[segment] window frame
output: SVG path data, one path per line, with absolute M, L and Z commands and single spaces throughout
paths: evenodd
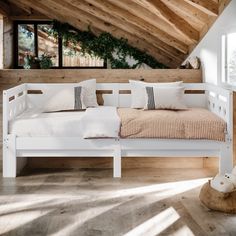
M 36 26 L 43 24 L 50 24 L 53 22 L 48 20 L 44 21 L 20 20 L 16 20 L 18 21 L 14 21 L 14 30 L 13 34 L 14 40 L 14 48 L 13 46 L 14 54 L 14 68 L 17 69 L 23 69 L 23 66 L 19 66 L 18 63 L 18 52 L 19 54 L 18 45 L 18 25 L 23 24 L 29 24 L 34 25 L 34 32 L 35 52 L 35 56 L 38 57 L 38 27 Z M 97 66 L 86 67 L 78 66 L 63 66 L 63 47 L 62 38 L 59 37 L 58 40 L 58 66 L 53 66 L 52 69 L 107 69 L 107 62 L 108 61 L 104 60 L 104 66 L 100 67 L 102 66 L 95 67 Z
M 221 38 L 221 72 L 221 78 L 220 83 L 223 84 L 232 86 L 236 86 L 229 82 L 229 64 L 228 41 L 229 35 L 236 32 L 228 32 L 230 33 L 223 34 Z

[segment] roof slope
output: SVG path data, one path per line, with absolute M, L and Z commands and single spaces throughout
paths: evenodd
M 28 13 L 28 19 L 32 10 L 42 13 L 49 18 L 68 23 L 76 28 L 83 30 L 87 30 L 89 25 L 92 32 L 97 35 L 105 31 L 110 33 L 115 37 L 120 38 L 122 37 L 127 39 L 130 45 L 148 53 L 160 62 L 169 67 L 174 68 L 180 65 L 190 52 L 197 44 L 212 24 L 223 10 L 230 0 L 135 0 L 43 0 L 8 0 L 9 7 L 16 5 Z

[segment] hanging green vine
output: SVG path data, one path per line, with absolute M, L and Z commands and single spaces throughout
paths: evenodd
M 109 33 L 105 32 L 100 34 L 99 36 L 95 36 L 89 28 L 88 31 L 81 31 L 72 27 L 66 23 L 61 23 L 57 21 L 53 21 L 52 26 L 53 24 L 52 30 L 49 32 L 53 35 L 63 38 L 63 43 L 66 45 L 70 44 L 76 48 L 79 44 L 81 48 L 82 53 L 84 54 L 86 53 L 105 60 L 107 59 L 111 62 L 111 67 L 115 69 L 132 69 L 144 63 L 153 68 L 166 68 L 166 66 L 160 63 L 153 57 L 143 52 L 136 48 L 129 45 L 127 40 L 123 38 L 118 39 L 114 37 Z M 126 61 L 127 57 L 132 57 L 138 62 L 131 67 Z

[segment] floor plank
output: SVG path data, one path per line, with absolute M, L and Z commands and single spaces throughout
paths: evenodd
M 199 200 L 198 195 L 201 187 L 211 176 L 215 175 L 215 169 L 147 169 L 124 169 L 123 179 L 113 179 L 111 169 L 68 169 L 28 170 L 21 176 L 14 179 L 6 179 L 0 178 L 0 235 L 83 235 L 87 236 L 112 235 L 180 235 L 207 235 L 211 236 L 220 235 L 236 235 L 236 216 L 212 211 L 203 206 Z

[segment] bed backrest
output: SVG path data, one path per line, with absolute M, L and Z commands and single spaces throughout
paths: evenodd
M 131 94 L 130 87 L 129 83 L 97 83 L 97 93 L 101 95 L 103 99 L 104 103 L 103 105 L 109 106 L 126 107 L 130 107 L 131 101 Z M 28 107 L 34 107 L 46 102 L 48 98 L 62 88 L 69 87 L 77 85 L 72 83 L 58 84 L 41 84 L 31 83 L 26 85 L 29 92 L 28 97 Z M 185 96 L 185 100 L 188 106 L 193 107 L 207 107 L 205 92 L 204 91 L 206 86 L 202 83 L 196 83 L 192 84 L 184 84 L 186 91 Z

